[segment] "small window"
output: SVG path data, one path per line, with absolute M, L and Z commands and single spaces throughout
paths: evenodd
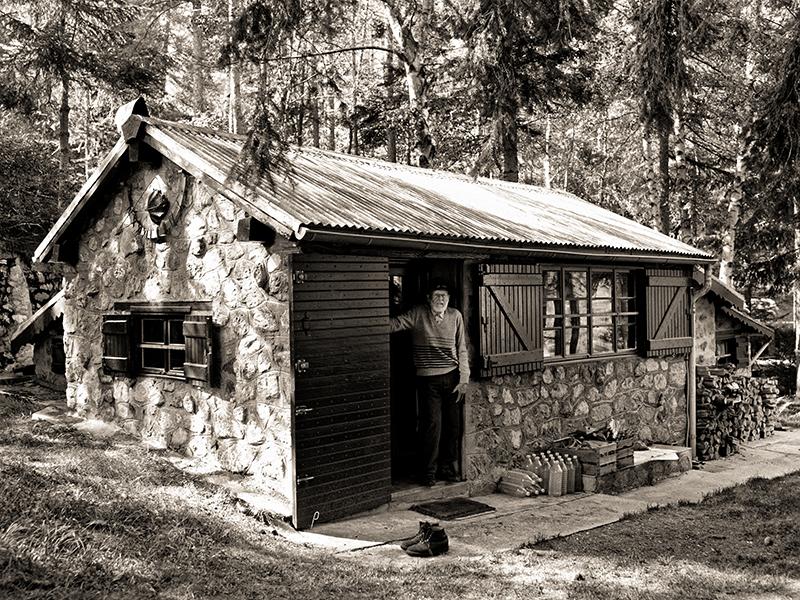
M 543 338 L 545 359 L 575 358 L 636 351 L 637 346 L 637 305 L 635 272 L 621 269 L 601 268 L 569 268 L 549 268 L 543 271 Z
M 728 339 L 721 340 L 716 343 L 716 360 L 718 365 L 731 364 L 736 363 L 736 342 L 735 338 L 730 338 Z
M 63 336 L 54 336 L 51 340 L 51 371 L 55 374 L 65 374 L 65 356 Z
M 186 349 L 183 334 L 183 317 L 177 317 L 173 315 L 147 315 L 140 318 L 140 335 L 137 347 L 141 370 L 143 373 L 166 374 L 182 376 L 186 355 Z

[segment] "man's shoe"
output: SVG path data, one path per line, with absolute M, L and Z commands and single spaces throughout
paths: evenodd
M 460 477 L 456 473 L 453 468 L 442 467 L 439 472 L 439 479 L 449 483 L 457 483 L 461 481 Z
M 420 482 L 423 486 L 430 487 L 431 487 L 435 486 L 436 482 L 435 476 L 425 475 L 421 477 Z
M 432 523 L 425 521 L 419 521 L 419 529 L 415 536 L 404 541 L 400 545 L 401 549 L 406 550 L 410 547 L 422 541 L 428 534 L 432 526 L 438 526 L 438 523 Z
M 405 551 L 409 556 L 418 557 L 425 557 L 436 556 L 445 553 L 449 550 L 449 541 L 445 530 L 437 525 L 431 525 L 427 530 L 421 540 L 417 543 L 406 548 Z

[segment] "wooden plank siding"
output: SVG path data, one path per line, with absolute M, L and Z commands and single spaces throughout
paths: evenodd
M 297 528 L 308 528 L 315 522 L 326 522 L 385 504 L 389 501 L 391 485 L 389 375 L 389 305 L 388 260 L 384 258 L 322 255 L 299 255 L 293 260 L 292 328 L 295 369 L 295 395 L 294 416 L 296 480 L 294 521 Z

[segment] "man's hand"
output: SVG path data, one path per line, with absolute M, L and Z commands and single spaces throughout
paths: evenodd
M 460 383 L 454 388 L 453 392 L 457 394 L 456 402 L 461 402 L 464 400 L 469 384 L 467 383 Z

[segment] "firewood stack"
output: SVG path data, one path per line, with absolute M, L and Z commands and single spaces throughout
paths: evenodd
M 737 453 L 740 443 L 770 436 L 774 433 L 774 414 L 778 393 L 775 379 L 762 379 L 735 375 L 733 369 L 721 368 L 698 369 L 697 402 L 697 456 L 702 460 L 711 460 Z

